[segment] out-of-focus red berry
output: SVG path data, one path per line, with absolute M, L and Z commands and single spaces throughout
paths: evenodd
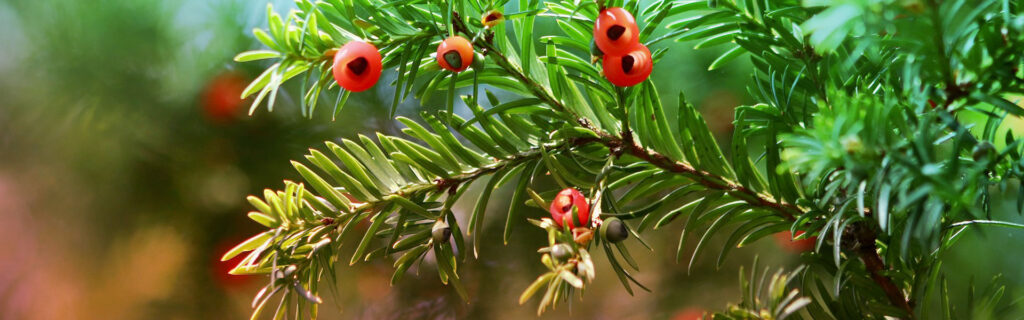
M 671 320 L 700 320 L 704 318 L 705 311 L 698 308 L 690 307 L 677 311 L 671 318 Z
M 214 77 L 206 86 L 202 93 L 201 102 L 201 107 L 205 116 L 212 121 L 220 123 L 224 123 L 229 122 L 234 119 L 240 114 L 240 110 L 244 104 L 241 95 L 247 85 L 247 79 L 238 73 L 232 72 L 225 72 Z
M 799 240 L 793 240 L 794 235 L 789 231 L 785 231 L 774 234 L 774 236 L 777 243 L 783 248 L 788 251 L 799 253 L 813 250 L 817 237 L 811 237 Z M 795 234 L 798 236 L 804 234 L 804 231 L 799 231 Z
M 245 287 L 249 284 L 258 279 L 259 277 L 248 275 L 233 275 L 228 273 L 236 266 L 248 255 L 244 253 L 238 255 L 227 261 L 220 261 L 223 254 L 233 248 L 238 244 L 246 240 L 246 238 L 242 237 L 240 238 L 232 238 L 228 240 L 219 242 L 213 249 L 209 258 L 213 265 L 210 270 L 213 272 L 213 277 L 217 285 L 226 290 Z

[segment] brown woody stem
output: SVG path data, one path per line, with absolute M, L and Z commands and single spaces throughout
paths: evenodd
M 879 254 L 875 242 L 877 237 L 873 229 L 868 225 L 862 222 L 854 223 L 850 228 L 858 239 L 858 245 L 855 250 L 862 261 L 874 282 L 879 285 L 893 305 L 900 308 L 906 312 L 908 319 L 914 319 L 914 312 L 912 307 L 901 289 L 889 278 L 882 273 L 887 269 Z

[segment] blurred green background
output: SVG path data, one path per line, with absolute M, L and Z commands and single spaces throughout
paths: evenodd
M 328 107 L 321 107 L 312 119 L 300 118 L 295 91 L 283 92 L 272 114 L 261 108 L 252 117 L 244 116 L 249 104 L 235 97 L 265 65 L 232 63 L 231 58 L 239 51 L 260 48 L 248 31 L 264 25 L 265 1 L 205 0 L 158 1 L 154 0 L 0 0 L 0 242 L 5 245 L 0 263 L 0 319 L 245 319 L 249 313 L 249 301 L 265 279 L 226 275 L 232 264 L 219 262 L 220 254 L 261 228 L 246 218 L 245 195 L 281 186 L 281 179 L 298 179 L 288 162 L 324 142 L 378 131 L 397 135 L 396 123 L 385 116 L 394 89 L 383 85 L 352 96 L 337 122 L 330 119 Z M 464 305 L 427 270 L 390 288 L 390 260 L 339 268 L 338 293 L 320 292 L 326 302 L 320 313 L 324 319 L 534 318 L 535 304 L 516 305 L 518 294 L 543 270 L 535 250 L 546 243 L 543 231 L 522 223 L 509 247 L 501 244 L 498 222 L 489 219 L 480 259 L 469 261 L 463 270 L 473 301 Z M 634 248 L 641 267 L 638 278 L 654 291 L 629 297 L 612 274 L 603 257 L 597 257 L 599 277 L 584 298 L 546 314 L 542 318 L 645 319 L 684 319 L 695 310 L 718 310 L 739 297 L 736 272 L 741 265 L 749 268 L 755 254 L 772 267 L 794 265 L 798 255 L 769 240 L 734 251 L 725 268 L 717 271 L 704 260 L 688 275 L 683 264 L 673 262 L 679 226 L 647 234 L 657 252 Z M 692 44 L 677 43 L 652 74 L 668 105 L 680 89 L 701 109 L 713 131 L 725 142 L 731 131 L 732 107 L 752 102 L 745 92 L 751 67 L 742 61 L 709 73 L 706 68 L 719 51 L 692 51 Z M 1021 251 L 1023 233 L 995 229 L 968 237 L 946 266 L 961 283 L 973 276 L 985 281 L 994 273 L 1005 273 L 1012 288 L 1024 282 L 1020 255 L 1006 255 L 1004 250 Z M 409 98 L 400 105 L 400 115 L 414 116 L 423 106 Z M 539 33 L 556 32 L 552 23 L 538 25 Z M 289 1 L 274 1 L 279 11 L 290 7 Z M 1021 220 L 1014 213 L 1002 218 Z M 999 251 L 987 243 L 1000 243 Z M 507 197 L 507 189 L 495 197 Z

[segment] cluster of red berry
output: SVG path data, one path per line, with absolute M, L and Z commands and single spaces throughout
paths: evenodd
M 647 79 L 652 71 L 653 67 L 652 55 L 649 49 L 639 41 L 639 29 L 633 16 L 626 10 L 620 7 L 612 7 L 601 10 L 594 27 L 594 43 L 603 57 L 602 67 L 606 78 L 615 85 L 625 87 L 636 85 Z
M 650 75 L 653 65 L 651 54 L 648 48 L 639 42 L 639 30 L 632 15 L 623 8 L 615 7 L 602 10 L 595 24 L 594 39 L 596 45 L 602 53 L 604 74 L 609 81 L 618 86 L 633 86 L 645 80 Z M 339 85 L 349 91 L 358 92 L 366 90 L 374 86 L 379 79 L 382 71 L 382 58 L 377 48 L 372 44 L 362 41 L 350 41 L 335 52 L 333 64 L 333 75 Z M 451 36 L 441 42 L 437 49 L 436 56 L 437 62 L 441 68 L 455 72 L 462 72 L 474 62 L 474 53 L 472 43 L 462 36 Z M 490 27 L 502 20 L 500 13 L 495 11 L 487 14 L 481 19 L 484 25 Z
M 382 58 L 377 48 L 372 44 L 361 41 L 351 41 L 340 48 L 334 55 L 333 68 L 333 75 L 339 85 L 349 91 L 358 92 L 369 89 L 379 80 L 382 70 Z M 443 68 L 455 72 L 461 72 L 472 64 L 474 57 L 472 45 L 466 38 L 459 36 L 453 36 L 442 41 L 437 50 L 437 63 Z

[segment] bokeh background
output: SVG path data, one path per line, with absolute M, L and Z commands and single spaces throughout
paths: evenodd
M 323 106 L 311 120 L 300 116 L 295 91 L 283 91 L 272 114 L 261 108 L 252 118 L 244 114 L 249 105 L 236 96 L 265 65 L 232 63 L 231 58 L 239 51 L 259 48 L 249 30 L 264 26 L 265 1 L 207 0 L 42 0 L 0 0 L 0 245 L 0 319 L 246 319 L 250 313 L 249 302 L 264 278 L 226 275 L 232 264 L 218 261 L 224 251 L 261 229 L 244 216 L 249 209 L 244 197 L 298 178 L 287 162 L 324 142 L 376 131 L 397 135 L 396 123 L 384 115 L 392 100 L 392 89 L 382 85 L 371 91 L 353 95 L 337 122 Z M 337 294 L 323 290 L 322 319 L 361 319 L 479 318 L 534 319 L 535 301 L 519 307 L 517 296 L 542 270 L 535 250 L 546 242 L 543 231 L 522 223 L 509 246 L 501 246 L 498 219 L 488 220 L 481 257 L 463 267 L 473 302 L 465 305 L 427 269 L 390 288 L 390 260 L 339 268 Z M 755 255 L 772 268 L 794 265 L 799 255 L 784 243 L 768 240 L 736 250 L 720 271 L 703 259 L 690 274 L 673 260 L 679 226 L 646 234 L 656 251 L 651 253 L 638 246 L 633 252 L 642 268 L 637 277 L 654 291 L 630 297 L 621 287 L 600 253 L 596 259 L 600 275 L 585 297 L 546 314 L 542 318 L 633 319 L 686 319 L 701 310 L 718 310 L 739 298 L 737 275 L 740 265 L 749 268 Z M 742 61 L 710 73 L 706 68 L 719 51 L 694 51 L 691 44 L 675 42 L 673 51 L 656 67 L 652 77 L 670 105 L 680 89 L 701 110 L 721 142 L 729 138 L 734 106 L 751 102 L 745 90 L 751 67 Z M 956 288 L 976 277 L 981 283 L 1002 272 L 1011 290 L 1024 283 L 1021 254 L 1023 232 L 992 229 L 967 236 L 945 265 Z M 441 102 L 409 100 L 402 102 L 398 114 L 408 115 Z M 1003 207 L 1001 218 L 1020 221 L 1009 205 Z M 556 32 L 553 23 L 539 24 L 537 33 Z M 289 1 L 272 1 L 280 11 L 290 7 Z

